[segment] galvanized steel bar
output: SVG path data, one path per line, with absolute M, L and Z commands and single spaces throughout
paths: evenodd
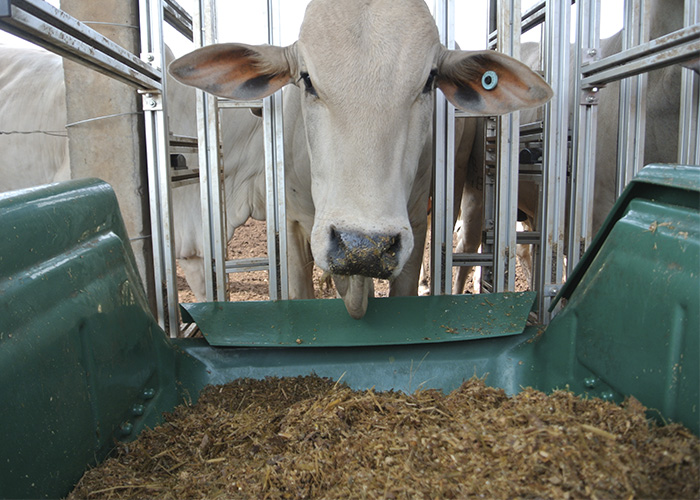
M 616 196 L 620 195 L 628 183 L 643 166 L 646 116 L 646 104 L 647 74 L 643 73 L 629 78 L 623 79 L 620 83 L 620 92 L 618 122 L 618 142 L 617 161 Z M 622 40 L 622 51 L 627 50 L 649 41 L 649 15 L 648 2 L 644 0 L 625 0 L 625 21 L 623 25 Z
M 564 3 L 558 0 L 548 0 L 544 33 L 544 48 L 545 78 L 553 88 L 554 96 L 545 106 L 543 130 L 544 134 L 543 151 L 543 204 L 539 226 L 543 232 L 540 244 L 539 286 L 540 322 L 548 323 L 547 311 L 553 294 L 564 281 L 564 254 L 568 148 L 570 48 L 570 7 L 568 2 Z
M 630 49 L 625 50 L 584 67 L 583 72 L 582 84 L 585 89 L 606 84 L 620 79 L 696 58 L 700 55 L 700 24 L 693 24 Z
M 227 294 L 226 254 L 227 238 L 226 225 L 225 196 L 219 149 L 219 116 L 216 97 L 199 90 L 196 91 L 197 107 L 198 150 L 200 169 L 200 195 L 202 223 L 207 230 L 202 231 L 202 238 L 206 297 L 207 301 L 225 301 Z M 199 0 L 198 16 L 194 19 L 194 43 L 199 47 L 216 43 L 216 6 L 214 0 Z
M 42 0 L 13 0 L 9 3 L 10 17 L 0 17 L 0 28 L 15 35 L 45 48 L 62 56 L 86 65 L 100 72 L 141 89 L 159 90 L 163 73 L 158 69 L 149 65 L 120 46 L 71 16 Z
M 164 7 L 164 20 L 189 40 L 193 42 L 193 20 L 189 13 L 174 0 L 164 0 L 163 9 Z
M 167 103 L 163 97 L 166 92 L 164 80 L 160 89 L 143 93 L 143 99 L 149 191 L 154 269 L 156 288 L 157 319 L 160 325 L 172 337 L 176 337 L 179 331 L 179 315 L 176 270 L 174 251 L 174 237 L 170 182 L 169 139 L 167 116 Z M 165 66 L 165 55 L 162 28 L 162 0 L 139 0 L 142 57 L 161 71 Z M 161 285 L 165 285 L 165 301 L 162 292 Z
M 681 93 L 679 139 L 679 153 L 678 160 L 680 164 L 693 165 L 700 165 L 700 130 L 699 126 L 700 116 L 700 78 L 695 72 L 683 67 L 681 77 Z M 686 27 L 700 24 L 700 6 L 696 0 L 686 0 L 684 12 L 684 23 Z
M 516 261 L 516 233 L 517 211 L 520 112 L 515 112 L 498 118 L 498 126 L 496 190 L 496 208 L 494 254 L 495 258 L 494 266 L 493 292 L 513 291 L 515 287 Z M 521 0 L 498 0 L 497 43 L 498 50 L 517 59 L 520 57 L 521 12 Z
M 288 285 L 286 213 L 284 153 L 283 112 L 283 96 L 281 92 L 263 99 L 263 127 L 265 150 L 265 162 L 267 201 L 267 230 L 268 246 L 269 292 L 271 300 L 284 299 L 289 299 Z M 268 42 L 273 45 L 281 45 L 280 13 L 281 7 L 280 0 L 267 0 L 268 28 Z
M 450 294 L 452 287 L 452 252 L 454 223 L 453 204 L 454 182 L 454 170 L 455 110 L 441 92 L 435 93 L 434 149 L 434 172 L 431 235 L 431 294 L 436 295 Z M 434 13 L 442 44 L 449 49 L 454 49 L 454 0 L 436 0 Z
M 571 194 L 569 222 L 568 269 L 573 269 L 592 241 L 592 226 L 597 122 L 598 109 L 597 102 L 597 92 L 588 92 L 584 95 L 581 80 L 581 71 L 584 64 L 600 57 L 600 0 L 580 0 L 577 5 L 577 33 L 574 55 L 576 59 L 574 80 L 575 84 L 574 96 L 578 96 L 578 101 L 573 107 L 572 154 Z

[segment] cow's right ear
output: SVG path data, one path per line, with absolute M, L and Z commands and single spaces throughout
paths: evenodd
M 293 46 L 284 48 L 268 45 L 255 46 L 242 44 L 224 43 L 203 47 L 173 61 L 169 67 L 170 74 L 181 83 L 198 88 L 218 96 L 238 100 L 253 100 L 266 97 L 293 81 L 287 52 L 293 49 Z

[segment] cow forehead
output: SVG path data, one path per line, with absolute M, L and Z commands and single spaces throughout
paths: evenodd
M 411 77 L 422 79 L 433 63 L 439 46 L 439 36 L 434 20 L 423 0 L 314 0 L 309 5 L 300 31 L 299 44 L 304 64 L 312 68 L 318 77 L 338 80 L 332 84 L 358 77 L 376 79 L 375 83 L 384 82 L 389 75 L 398 73 L 393 79 L 412 86 Z

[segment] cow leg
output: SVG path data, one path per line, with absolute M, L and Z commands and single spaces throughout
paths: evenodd
M 430 286 L 429 282 L 430 266 L 430 252 L 425 243 L 420 272 L 418 294 L 422 296 L 430 295 Z M 428 228 L 430 228 L 430 216 L 428 216 L 427 221 Z
M 314 299 L 313 272 L 314 262 L 309 243 L 309 237 L 300 224 L 296 221 L 292 221 L 287 224 L 288 231 L 287 236 L 288 240 L 288 272 L 289 294 L 289 299 Z
M 482 119 L 464 119 L 463 123 L 464 129 L 455 161 L 455 185 L 454 210 L 455 220 L 458 214 L 460 223 L 456 229 L 457 236 L 456 253 L 476 253 L 481 243 L 481 235 L 483 219 L 483 191 L 484 139 L 483 135 L 484 127 Z M 455 273 L 452 289 L 452 294 L 462 294 L 468 277 L 473 272 L 473 268 L 460 266 Z
M 186 280 L 195 297 L 198 302 L 206 301 L 206 287 L 204 275 L 204 271 L 203 258 L 194 256 L 192 257 L 179 259 L 178 262 L 184 272 Z
M 481 238 L 483 215 L 483 191 L 474 183 L 466 182 L 464 188 L 460 209 L 461 217 L 461 223 L 457 233 L 457 243 L 455 253 L 476 253 L 481 245 Z M 467 281 L 474 268 L 472 267 L 459 266 L 455 274 L 452 292 L 454 294 L 460 294 L 464 293 L 464 288 Z

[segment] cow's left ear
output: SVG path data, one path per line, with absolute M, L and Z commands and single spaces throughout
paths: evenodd
M 186 85 L 196 87 L 218 96 L 239 100 L 253 100 L 266 97 L 293 81 L 286 51 L 293 50 L 293 46 L 284 48 L 268 45 L 253 45 L 226 43 L 207 46 L 196 50 L 172 62 L 169 67 L 170 74 L 177 80 Z
M 482 51 L 474 52 L 455 50 L 446 50 L 439 65 L 435 82 L 451 103 L 471 115 L 478 116 L 499 115 L 522 109 L 544 105 L 553 95 L 552 89 L 543 79 L 524 64 L 506 55 L 493 51 Z

